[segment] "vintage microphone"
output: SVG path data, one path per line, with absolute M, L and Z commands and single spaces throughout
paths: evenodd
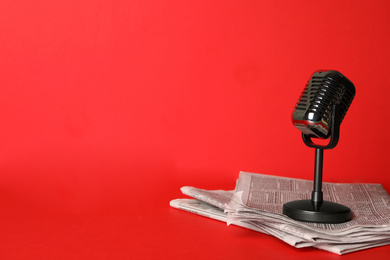
M 355 95 L 355 88 L 352 82 L 339 72 L 335 71 L 318 71 L 313 74 L 300 97 L 294 109 L 292 118 L 294 126 L 298 128 L 302 133 L 302 138 L 304 142 L 308 147 L 315 148 L 315 170 L 313 191 L 311 200 L 299 200 L 286 203 L 283 207 L 283 213 L 293 219 L 303 221 L 321 223 L 341 223 L 351 220 L 351 210 L 346 206 L 336 203 L 323 200 L 322 187 L 323 149 L 333 149 L 338 144 L 340 125 Z M 330 139 L 328 145 L 320 145 L 313 143 L 311 138 Z

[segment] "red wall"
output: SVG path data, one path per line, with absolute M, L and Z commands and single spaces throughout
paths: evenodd
M 324 181 L 339 182 L 381 182 L 390 192 L 390 177 L 388 163 L 390 139 L 388 113 L 390 94 L 389 59 L 390 1 L 231 1 L 159 1 L 155 0 L 121 1 L 104 0 L 38 1 L 14 0 L 0 2 L 0 197 L 7 197 L 35 205 L 47 205 L 68 210 L 87 210 L 104 205 L 121 204 L 142 192 L 161 194 L 165 190 L 173 199 L 181 185 L 195 185 L 201 188 L 232 188 L 240 170 L 311 179 L 313 174 L 314 151 L 303 144 L 299 131 L 291 124 L 291 112 L 311 73 L 319 69 L 338 69 L 356 85 L 357 94 L 342 124 L 340 142 L 334 150 L 324 152 Z M 168 203 L 165 197 L 160 203 Z

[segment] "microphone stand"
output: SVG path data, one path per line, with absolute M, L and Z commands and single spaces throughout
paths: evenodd
M 315 148 L 315 165 L 314 184 L 312 193 L 312 197 L 311 199 L 314 206 L 315 211 L 318 211 L 319 207 L 322 203 L 323 202 L 322 183 L 323 160 L 323 149 L 319 148 Z
M 323 149 L 332 149 L 337 145 L 339 138 L 339 132 L 341 120 L 339 104 L 333 106 L 333 111 L 331 119 L 331 138 L 329 143 L 323 146 L 314 144 L 308 135 L 302 134 L 302 138 L 304 142 L 308 147 L 315 148 L 315 163 L 314 182 L 311 200 L 302 200 L 292 201 L 284 204 L 283 209 L 283 213 L 293 219 L 303 221 L 321 223 L 341 223 L 349 221 L 351 218 L 351 211 L 347 206 L 332 202 L 323 200 L 322 185 L 323 161 Z

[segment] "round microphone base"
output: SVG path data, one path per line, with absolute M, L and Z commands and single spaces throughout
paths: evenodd
M 295 201 L 292 201 L 284 204 L 282 213 L 295 220 L 308 222 L 323 223 L 342 223 L 351 220 L 351 210 L 347 207 L 343 205 L 328 201 L 324 201 L 320 203 L 315 203 L 311 200 L 299 200 Z

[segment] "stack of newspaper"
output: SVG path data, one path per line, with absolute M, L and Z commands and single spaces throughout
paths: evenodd
M 323 190 L 324 200 L 331 201 L 342 204 L 350 208 L 352 212 L 352 220 L 339 224 L 327 224 L 296 221 L 282 214 L 283 204 L 290 201 L 310 198 L 313 185 L 313 181 L 259 174 L 241 172 L 234 191 L 214 190 L 210 191 L 187 186 L 181 188 L 182 193 L 195 199 L 175 199 L 170 202 L 171 206 L 180 209 L 232 224 L 254 230 L 277 237 L 290 245 L 298 248 L 307 247 L 313 247 L 331 252 L 340 255 L 356 251 L 390 244 L 390 197 L 381 184 L 362 184 L 358 183 L 346 184 L 323 183 Z

